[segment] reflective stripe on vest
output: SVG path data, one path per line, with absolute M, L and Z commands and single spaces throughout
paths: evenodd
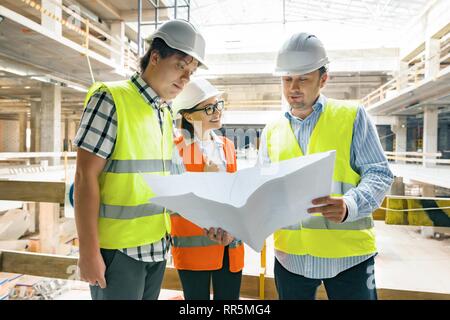
M 332 194 L 339 195 L 343 195 L 348 191 L 353 188 L 354 188 L 354 185 L 347 183 L 337 181 L 333 181 L 332 188 Z
M 152 203 L 134 206 L 125 206 L 107 205 L 101 204 L 100 209 L 100 217 L 115 219 L 133 219 L 141 217 L 150 216 L 160 214 L 164 211 L 164 207 Z
M 368 254 L 376 252 L 375 239 L 373 231 L 373 220 L 371 216 L 351 222 L 333 223 L 319 214 L 314 214 L 292 226 L 287 226 L 274 233 L 275 249 L 288 254 L 302 255 L 306 254 L 326 258 L 336 258 Z M 308 147 L 307 154 L 336 150 L 335 169 L 333 175 L 332 196 L 341 196 L 359 183 L 360 177 L 350 166 L 350 152 L 354 122 L 357 111 L 357 106 L 349 105 L 345 103 L 329 99 L 311 135 Z M 267 146 L 269 157 L 273 163 L 301 156 L 303 153 L 293 132 L 288 119 L 285 117 L 267 126 Z
M 99 178 L 101 204 L 99 215 L 98 228 L 100 247 L 107 249 L 118 249 L 134 247 L 149 244 L 160 240 L 170 229 L 170 218 L 163 207 L 150 203 L 149 199 L 155 196 L 142 177 L 141 173 L 168 175 L 171 165 L 173 145 L 172 119 L 169 110 L 164 111 L 162 122 L 163 126 L 162 131 L 160 126 L 157 111 L 145 101 L 137 89 L 130 80 L 94 84 L 89 91 L 85 101 L 98 89 L 108 91 L 112 95 L 117 113 L 117 134 L 115 146 L 112 154 Z
M 219 245 L 216 241 L 210 240 L 208 237 L 204 236 L 192 236 L 186 237 L 174 236 L 172 237 L 173 241 L 173 246 L 176 247 L 189 247 L 208 246 L 212 246 Z M 236 248 L 243 244 L 241 240 L 235 240 L 237 241 L 232 241 L 229 245 L 230 248 Z
M 109 160 L 107 163 L 103 172 L 122 173 L 155 173 L 162 172 L 166 169 L 171 167 L 173 161 L 169 160 L 153 159 L 151 160 Z
M 221 245 L 205 236 L 194 236 L 184 237 L 174 236 L 172 237 L 173 241 L 173 246 L 176 247 L 188 247 L 209 246 L 214 246 Z
M 281 229 L 288 230 L 300 230 L 303 228 L 313 229 L 334 230 L 360 230 L 369 229 L 374 227 L 373 219 L 369 217 L 362 218 L 352 222 L 335 223 L 327 219 L 322 216 L 313 216 L 303 219 L 301 223 L 283 228 Z

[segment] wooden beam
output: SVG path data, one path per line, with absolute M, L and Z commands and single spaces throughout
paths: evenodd
M 28 112 L 29 110 L 29 106 L 25 105 L 25 103 L 18 106 L 0 106 L 0 113 L 5 114 L 12 114 Z
M 182 288 L 181 283 L 179 279 L 178 273 L 176 269 L 172 267 L 166 267 L 166 268 L 162 284 L 162 288 L 171 290 L 175 290 L 182 291 Z
M 121 11 L 120 12 L 120 16 L 123 21 L 128 22 L 137 22 L 138 12 L 137 10 L 123 10 Z M 154 21 L 155 14 L 155 10 L 153 9 L 146 9 L 142 10 L 142 20 L 145 21 Z M 168 20 L 169 20 L 168 11 L 167 9 L 159 9 L 158 16 L 159 23 L 160 22 Z
M 386 214 L 386 210 L 380 209 L 376 209 L 372 214 L 374 220 L 383 221 L 385 221 Z
M 0 272 L 6 272 L 64 279 L 75 279 L 74 274 L 77 265 L 78 259 L 74 257 L 59 256 L 24 252 L 10 251 L 0 251 Z M 378 288 L 377 291 L 379 300 L 450 300 L 450 294 L 403 290 Z M 259 299 L 259 291 L 258 287 L 259 275 L 250 275 L 244 274 L 242 278 L 241 292 L 241 296 L 254 299 Z M 167 267 L 165 273 L 162 285 L 162 289 L 178 290 L 182 290 L 177 271 L 172 267 Z M 265 277 L 265 300 L 272 300 L 278 298 L 273 277 Z M 317 299 L 324 300 L 328 298 L 322 284 L 317 291 Z
M 118 9 L 110 4 L 103 0 L 96 0 L 97 3 L 104 9 L 110 13 L 115 16 L 116 19 L 121 19 L 120 13 Z M 101 15 L 99 14 L 101 13 L 97 12 L 98 15 Z
M 39 158 L 45 158 L 64 157 L 66 156 L 71 158 L 75 158 L 78 154 L 75 152 L 67 152 L 69 153 L 61 152 L 0 152 L 0 160 L 13 159 Z
M 22 152 L 26 152 L 26 140 L 27 120 L 27 113 L 25 112 L 19 114 L 19 151 Z
M 8 180 L 6 181 L 0 181 L 0 190 L 1 200 L 23 201 L 36 202 L 41 202 L 64 203 L 65 199 L 65 182 L 46 182 L 24 181 L 16 181 Z
M 2 258 L 1 260 L 0 271 L 14 273 L 38 276 L 65 279 L 73 278 L 73 272 L 71 272 L 77 264 L 78 259 L 74 257 L 59 256 L 26 252 L 4 251 L 0 253 Z
M 45 253 L 55 254 L 59 245 L 59 231 L 58 231 L 60 216 L 60 203 L 39 202 L 39 238 L 40 252 Z

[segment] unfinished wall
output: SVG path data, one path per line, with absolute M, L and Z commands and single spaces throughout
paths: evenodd
M 19 138 L 20 137 L 19 132 L 19 122 L 14 120 L 0 120 L 0 152 L 19 152 L 20 145 Z

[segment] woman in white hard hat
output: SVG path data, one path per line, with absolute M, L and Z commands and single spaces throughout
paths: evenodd
M 172 235 L 173 243 L 172 252 L 175 267 L 178 271 L 186 300 L 210 300 L 210 284 L 212 279 L 214 300 L 239 299 L 240 286 L 244 261 L 244 249 L 241 241 L 235 239 L 225 231 L 220 229 L 205 230 L 177 214 L 173 214 L 171 218 L 172 222 Z M 221 93 L 205 79 L 195 79 L 188 83 L 185 88 L 173 102 L 174 114 L 180 113 L 182 117 L 181 128 L 182 134 L 174 140 L 187 171 L 196 172 L 236 172 L 236 156 L 233 142 L 224 137 L 220 137 L 213 132 L 221 127 L 221 118 L 224 105 L 224 100 L 219 100 Z

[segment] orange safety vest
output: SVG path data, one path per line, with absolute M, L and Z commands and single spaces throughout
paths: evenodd
M 172 253 L 174 261 L 174 265 L 176 269 L 201 271 L 208 270 L 217 270 L 222 268 L 224 250 L 224 246 L 220 245 L 203 235 L 203 229 L 178 214 L 171 214 L 171 221 L 172 225 L 171 234 L 173 240 Z M 194 172 L 204 172 L 205 158 L 200 148 L 197 143 L 186 144 L 183 135 L 174 139 L 187 171 Z M 229 245 L 229 268 L 231 272 L 238 272 L 242 270 L 244 265 L 244 247 L 242 241 L 236 241 Z M 226 167 L 228 173 L 237 172 L 236 159 L 236 155 L 233 143 L 228 138 L 221 137 L 224 143 L 224 152 L 226 160 Z

